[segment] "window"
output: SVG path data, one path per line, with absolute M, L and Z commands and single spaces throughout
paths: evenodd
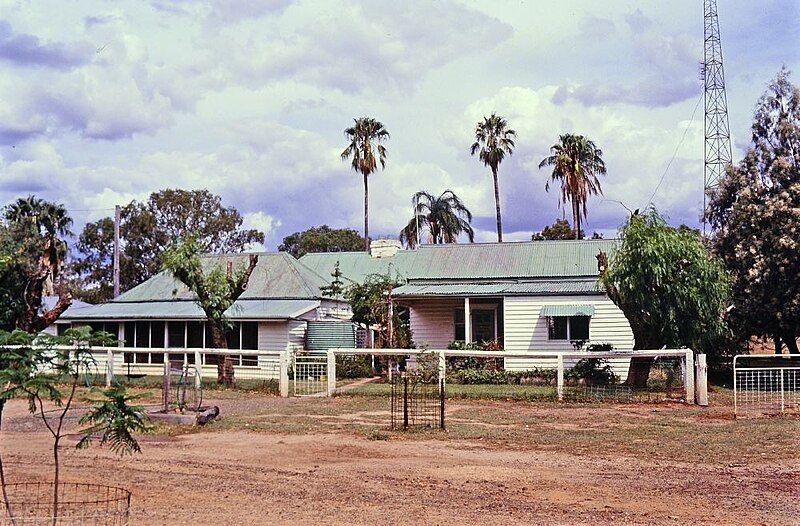
M 241 324 L 238 322 L 234 322 L 231 328 L 226 332 L 226 336 L 227 344 L 229 349 L 241 349 Z
M 569 317 L 563 316 L 552 316 L 548 318 L 548 338 L 551 340 L 567 340 L 571 341 L 578 340 L 589 340 L 589 334 L 590 316 L 573 316 Z
M 258 322 L 242 322 L 241 327 L 242 334 L 241 337 L 241 349 L 254 350 L 258 349 Z
M 186 347 L 186 326 L 185 322 L 174 322 L 170 321 L 168 324 L 168 346 L 172 348 L 179 348 Z
M 135 322 L 135 347 L 146 348 L 150 347 L 150 340 L 149 338 L 150 326 L 149 322 Z
M 56 324 L 57 331 L 57 335 L 59 336 L 63 336 L 66 331 L 67 330 L 71 328 L 71 324 L 69 323 L 58 323 L 60 324 Z
M 150 325 L 151 338 L 150 341 L 150 347 L 157 348 L 165 348 L 165 321 L 153 321 Z
M 204 323 L 197 321 L 187 322 L 187 341 L 186 346 L 189 348 L 201 348 L 205 347 L 204 336 Z M 210 345 L 210 340 L 208 340 L 208 341 Z
M 459 341 L 465 341 L 465 313 L 464 309 L 456 309 L 454 312 L 454 340 Z
M 126 322 L 124 325 L 124 347 L 135 347 L 135 322 Z

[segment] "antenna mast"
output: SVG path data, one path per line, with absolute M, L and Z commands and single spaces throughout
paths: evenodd
M 704 155 L 705 159 L 704 166 L 703 227 L 704 234 L 706 229 L 705 211 L 709 192 L 714 190 L 718 185 L 720 177 L 724 175 L 725 165 L 731 163 L 732 159 L 729 124 L 722 55 L 716 0 L 704 0 L 704 61 L 701 67 L 701 77 L 704 83 L 705 123 L 704 121 L 705 138 Z

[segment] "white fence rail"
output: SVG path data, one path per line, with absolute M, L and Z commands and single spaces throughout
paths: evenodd
M 567 362 L 585 359 L 613 359 L 641 357 L 646 358 L 679 358 L 681 362 L 681 370 L 686 403 L 695 403 L 695 379 L 694 352 L 690 349 L 669 349 L 601 352 L 533 352 L 495 351 L 436 349 L 371 349 L 333 348 L 328 350 L 327 393 L 329 397 L 336 392 L 336 356 L 414 356 L 424 353 L 438 355 L 440 382 L 446 378 L 446 358 L 493 358 L 502 359 L 509 358 L 530 360 L 532 364 L 544 362 L 551 363 L 555 360 L 554 368 L 557 372 L 557 381 L 556 388 L 558 399 L 563 401 L 565 390 L 565 371 Z M 702 382 L 703 387 L 707 383 Z
M 198 384 L 204 380 L 217 379 L 219 362 L 228 358 L 232 361 L 234 383 L 276 381 L 281 396 L 289 396 L 289 371 L 292 361 L 292 350 L 246 350 L 195 348 L 140 348 L 118 347 L 93 347 L 90 351 L 94 361 L 84 372 L 88 381 L 103 383 L 107 386 L 146 377 L 164 377 L 164 363 L 182 364 L 200 373 L 193 376 Z M 73 347 L 56 347 L 60 351 L 72 352 Z
M 800 354 L 788 355 L 738 355 L 734 357 L 733 364 L 734 386 L 734 401 L 735 413 L 737 417 L 743 416 L 800 413 Z

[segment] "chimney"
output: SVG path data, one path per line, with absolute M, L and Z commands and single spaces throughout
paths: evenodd
M 401 244 L 398 240 L 390 239 L 380 239 L 370 242 L 370 255 L 374 258 L 386 258 L 395 256 L 401 248 Z

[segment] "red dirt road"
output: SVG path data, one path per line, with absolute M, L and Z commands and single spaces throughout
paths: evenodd
M 127 487 L 134 493 L 131 524 L 218 524 L 223 525 L 290 524 L 484 524 L 597 525 L 654 524 L 797 525 L 800 521 L 800 466 L 797 462 L 720 466 L 628 457 L 618 455 L 578 456 L 558 451 L 542 451 L 523 446 L 502 447 L 477 440 L 430 440 L 419 434 L 407 439 L 371 440 L 347 433 L 313 433 L 284 435 L 266 431 L 220 430 L 171 436 L 157 435 L 142 438 L 143 454 L 121 460 L 103 449 L 75 450 L 70 439 L 63 449 L 65 479 Z M 16 402 L 7 410 L 2 442 L 9 478 L 16 480 L 47 480 L 50 474 L 50 441 L 42 429 L 24 415 L 24 407 Z

